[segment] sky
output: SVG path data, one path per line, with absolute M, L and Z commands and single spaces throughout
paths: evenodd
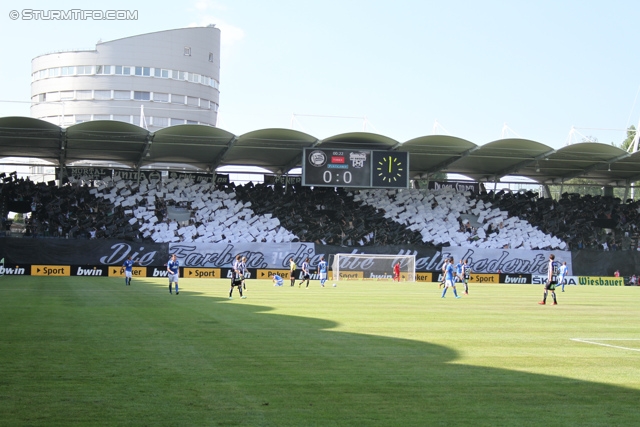
M 59 50 L 94 49 L 97 42 L 170 29 L 215 24 L 222 33 L 219 127 L 237 135 L 264 128 L 294 128 L 321 139 L 346 132 L 375 132 L 402 142 L 430 134 L 448 134 L 482 145 L 505 136 L 531 139 L 556 148 L 588 138 L 619 145 L 626 137 L 626 128 L 640 121 L 640 53 L 637 45 L 640 40 L 640 2 L 620 1 L 437 1 L 326 0 L 322 1 L 194 0 L 168 2 L 148 1 L 50 1 L 4 2 L 0 10 L 0 116 L 29 116 L 31 60 L 41 54 Z M 51 21 L 22 19 L 25 8 L 43 11 L 81 9 L 137 11 L 137 20 L 79 20 Z M 20 14 L 12 20 L 12 10 Z

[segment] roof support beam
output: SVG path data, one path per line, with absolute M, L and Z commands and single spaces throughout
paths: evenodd
M 636 174 L 636 175 L 631 176 L 626 179 L 626 180 L 628 183 L 632 183 L 638 181 L 640 181 L 640 174 Z
M 625 153 L 625 154 L 603 161 L 594 164 L 586 168 L 581 171 L 565 176 L 559 179 L 552 179 L 548 184 L 554 184 L 563 183 L 567 181 L 575 178 L 582 177 L 587 174 L 593 171 L 607 167 L 611 164 L 631 156 L 632 153 Z
M 282 168 L 282 173 L 287 175 L 289 171 L 298 165 L 298 163 L 302 163 L 302 158 L 304 151 L 304 147 L 303 149 L 299 156 L 297 155 L 292 158 L 292 160 L 285 164 Z M 316 140 L 311 146 L 310 148 L 316 147 L 320 142 L 320 140 Z
M 66 172 L 65 169 L 67 153 L 67 137 L 65 129 L 60 129 L 60 141 L 59 162 L 60 170 L 58 180 L 59 178 L 59 186 L 62 186 L 63 182 L 64 173 Z
M 215 157 L 211 163 L 210 168 L 211 173 L 215 173 L 215 171 L 223 159 L 228 150 L 229 150 L 238 139 L 238 137 L 237 136 L 233 136 L 227 143 L 225 148 Z
M 138 173 L 146 157 L 150 156 L 150 149 L 153 142 L 153 140 L 154 134 L 149 134 L 146 138 L 146 140 L 142 150 L 140 158 L 138 160 L 135 165 L 135 168 Z

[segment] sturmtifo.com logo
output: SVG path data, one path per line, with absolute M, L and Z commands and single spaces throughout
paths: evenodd
M 20 11 L 14 9 L 8 13 L 11 20 L 43 20 L 47 21 L 54 20 L 138 20 L 138 10 L 84 10 L 80 9 L 58 10 L 48 10 L 24 9 Z

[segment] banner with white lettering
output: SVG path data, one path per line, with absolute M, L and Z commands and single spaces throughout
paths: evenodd
M 308 257 L 313 260 L 311 264 L 318 264 L 315 255 L 315 245 L 311 243 L 280 243 L 260 244 L 246 242 L 244 243 L 200 243 L 196 244 L 180 243 L 170 243 L 168 253 L 175 254 L 182 265 L 193 267 L 229 267 L 237 255 L 247 256 L 247 268 L 284 268 L 289 269 L 289 261 L 292 257 L 298 266 Z
M 640 264 L 640 251 L 605 252 L 601 251 L 577 251 L 572 254 L 566 251 L 540 251 L 489 249 L 454 247 L 437 248 L 413 245 L 358 247 L 346 247 L 300 243 L 236 243 L 202 244 L 138 242 L 108 239 L 76 239 L 0 238 L 0 259 L 4 258 L 5 266 L 13 266 L 18 269 L 25 265 L 71 265 L 82 266 L 121 265 L 129 255 L 141 261 L 140 267 L 161 266 L 166 263 L 171 253 L 176 252 L 182 267 L 207 268 L 229 267 L 237 254 L 248 257 L 248 268 L 261 269 L 288 270 L 290 257 L 300 266 L 305 258 L 310 257 L 311 268 L 315 269 L 321 256 L 330 263 L 335 253 L 416 255 L 416 272 L 439 272 L 444 258 L 453 256 L 456 263 L 462 259 L 468 259 L 473 272 L 480 273 L 531 274 L 533 284 L 537 281 L 537 276 L 546 276 L 549 254 L 554 253 L 558 262 L 567 262 L 570 277 L 576 275 L 607 276 L 600 271 L 619 268 L 623 276 L 630 276 L 634 265 Z M 509 276 L 510 280 L 523 280 Z M 626 264 L 618 266 L 623 260 Z
M 443 253 L 448 253 L 454 257 L 455 262 L 466 259 L 474 273 L 518 273 L 540 275 L 547 273 L 549 256 L 552 252 L 555 256 L 555 260 L 560 263 L 567 262 L 568 272 L 573 273 L 571 252 L 567 251 L 552 251 L 505 249 L 487 249 L 456 247 L 447 247 L 443 249 Z
M 133 181 L 135 182 L 145 180 L 145 179 L 150 182 L 153 181 L 159 181 L 162 179 L 162 175 L 160 171 L 150 171 L 146 170 L 142 171 L 128 170 L 114 170 L 114 176 L 122 180 L 127 181 Z
M 195 184 L 202 183 L 214 183 L 214 174 L 191 173 L 171 171 L 168 174 L 169 179 L 188 180 Z
M 459 192 L 472 191 L 477 194 L 480 192 L 480 184 L 476 182 L 470 181 L 428 181 L 428 189 L 432 190 L 449 189 L 454 189 Z M 420 188 L 423 188 L 424 183 L 421 182 Z
M 290 184 L 302 184 L 302 176 L 272 175 L 264 175 L 264 183 L 269 185 L 278 184 L 283 184 L 281 185 Z
M 0 254 L 5 257 L 7 264 L 21 265 L 25 264 L 68 265 L 122 265 L 128 256 L 140 261 L 139 265 L 143 266 L 156 265 L 163 265 L 167 260 L 169 255 L 168 244 L 148 242 L 131 242 L 101 239 L 48 239 L 26 238 L 5 238 L 0 240 Z
M 106 178 L 111 178 L 114 171 L 110 168 L 92 167 L 65 167 L 64 171 L 67 177 L 71 178 L 71 177 L 77 180 L 94 180 L 98 181 L 103 180 Z M 56 168 L 56 178 L 59 174 L 61 168 Z

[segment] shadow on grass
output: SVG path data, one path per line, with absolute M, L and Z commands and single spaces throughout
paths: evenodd
M 130 294 L 123 303 L 122 291 L 99 293 L 103 303 L 85 304 L 77 303 L 93 297 L 66 288 L 60 300 L 66 310 L 51 308 L 51 303 L 35 304 L 23 320 L 40 324 L 56 337 L 49 340 L 46 333 L 31 331 L 48 356 L 36 355 L 31 363 L 16 362 L 12 357 L 26 357 L 30 354 L 5 345 L 0 386 L 0 408 L 14 420 L 31 425 L 105 424 L 110 425 L 267 425 L 279 426 L 342 425 L 358 426 L 373 425 L 406 426 L 443 425 L 530 426 L 569 425 L 592 426 L 640 425 L 640 391 L 559 377 L 449 363 L 459 358 L 455 350 L 441 346 L 409 340 L 332 331 L 337 325 L 331 321 L 277 314 L 271 307 L 232 303 L 216 297 L 199 298 L 197 293 L 184 290 L 178 298 L 158 298 L 155 286 L 153 292 Z M 32 384 L 15 380 L 26 367 L 38 365 L 38 375 Z M 34 415 L 27 420 L 16 414 L 16 406 L 32 403 Z M 33 309 L 49 315 L 67 316 L 57 325 L 55 318 L 41 319 Z M 67 324 L 69 319 L 84 318 L 84 325 Z M 11 335 L 14 346 L 30 345 Z

